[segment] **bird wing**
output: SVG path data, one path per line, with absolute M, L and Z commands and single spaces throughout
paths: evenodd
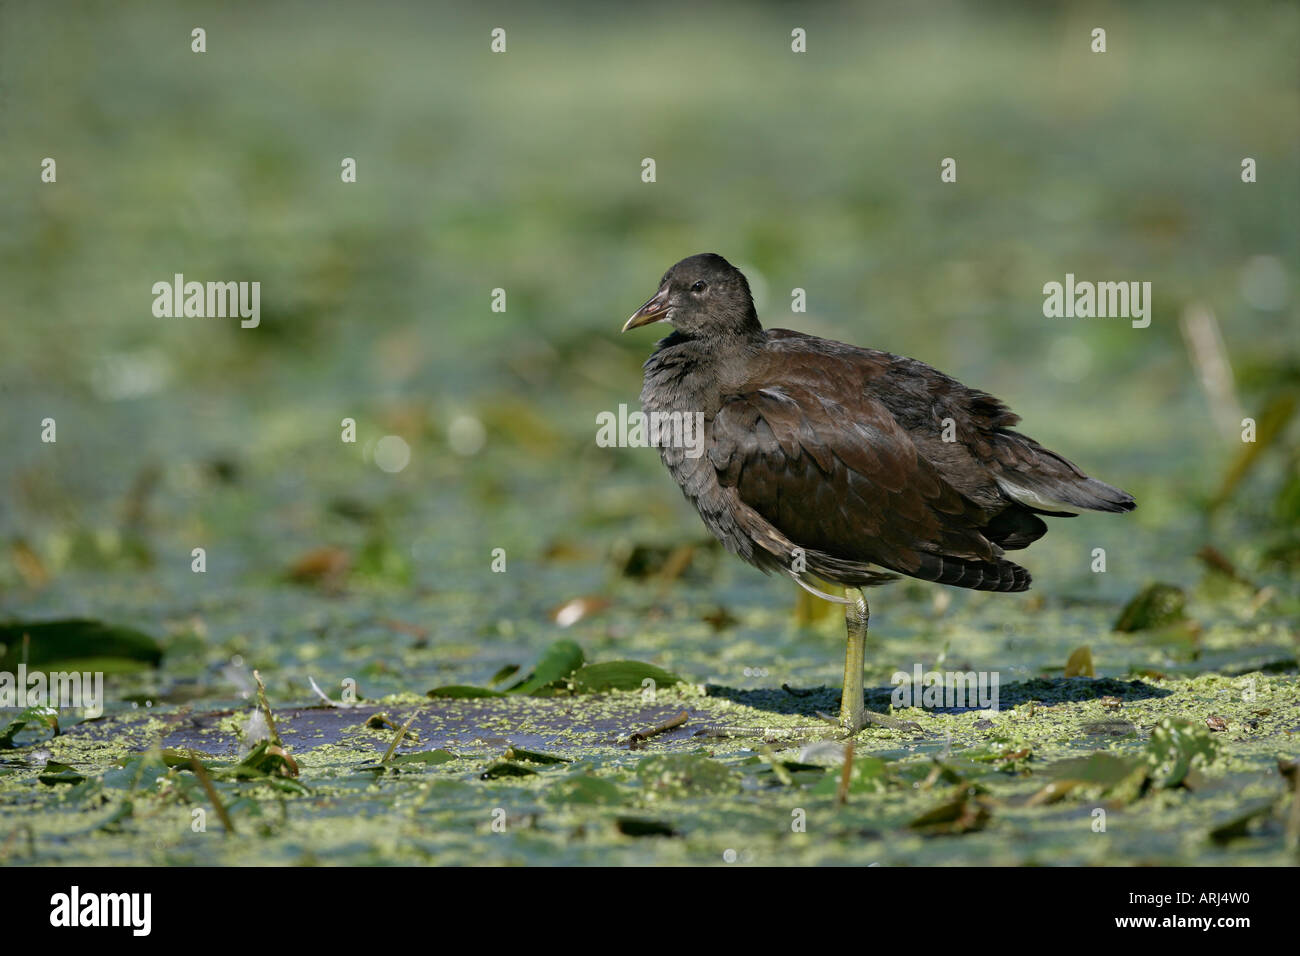
M 769 331 L 770 352 L 787 362 L 815 353 L 831 357 L 846 380 L 861 379 L 867 391 L 889 410 L 917 448 L 959 492 L 992 514 L 1015 502 L 1031 514 L 1005 515 L 1002 525 L 1017 524 L 1029 532 L 1036 523 L 1043 533 L 1046 526 L 1028 520 L 1033 514 L 1070 515 L 1079 510 L 1132 511 L 1135 502 L 1128 493 L 1087 475 L 1070 461 L 1012 428 L 1021 419 L 996 397 L 968 386 L 917 360 L 884 352 L 831 342 L 787 330 Z M 1009 541 L 994 537 L 1000 545 Z
M 943 559 L 952 559 L 953 567 L 969 562 L 998 566 L 1001 550 L 979 531 L 989 516 L 951 486 L 918 451 L 903 428 L 885 406 L 855 384 L 852 368 L 829 368 L 823 363 L 784 363 L 780 383 L 763 385 L 726 397 L 712 423 L 708 455 L 722 486 L 734 488 L 739 498 L 798 547 L 823 552 L 840 562 L 867 563 L 930 580 L 942 580 L 956 572 L 943 570 Z

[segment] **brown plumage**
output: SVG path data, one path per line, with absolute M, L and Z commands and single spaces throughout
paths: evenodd
M 784 330 L 765 331 L 759 324 L 744 276 L 719 256 L 706 254 L 683 259 L 665 274 L 658 293 L 630 319 L 624 329 L 666 319 L 676 327 L 646 363 L 642 405 L 645 412 L 703 412 L 706 453 L 692 460 L 683 448 L 661 447 L 661 457 L 710 530 L 734 553 L 765 571 L 779 570 L 800 579 L 803 571 L 853 588 L 881 584 L 899 574 L 979 590 L 1020 591 L 1030 586 L 1030 573 L 1004 557 L 1004 552 L 1026 547 L 1048 530 L 1040 515 L 1071 515 L 1073 510 L 1130 511 L 1135 505 L 1129 494 L 1087 476 L 1070 462 L 1011 428 L 1020 419 L 994 397 L 970 388 L 916 360 Z

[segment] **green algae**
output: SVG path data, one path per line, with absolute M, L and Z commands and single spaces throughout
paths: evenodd
M 121 754 L 122 741 L 147 740 L 166 746 L 169 736 L 189 733 L 153 715 L 124 714 L 72 729 L 44 745 L 45 762 L 17 767 L 0 779 L 0 806 L 6 828 L 30 827 L 35 857 L 20 839 L 7 844 L 15 862 L 135 861 L 144 862 L 461 862 L 598 861 L 604 853 L 639 862 L 727 862 L 784 863 L 946 863 L 953 853 L 990 862 L 1141 863 L 1222 860 L 1273 864 L 1290 861 L 1277 808 L 1287 792 L 1276 755 L 1293 751 L 1300 720 L 1300 694 L 1292 677 L 1251 673 L 1229 681 L 1216 675 L 1151 683 L 1163 696 L 1133 695 L 1122 704 L 1138 731 L 1132 738 L 1089 737 L 1078 729 L 1110 712 L 1095 698 L 1082 697 L 1074 680 L 1033 680 L 1035 706 L 997 712 L 935 713 L 911 709 L 920 731 L 868 730 L 859 735 L 847 804 L 836 803 L 839 771 L 800 762 L 800 753 L 827 742 L 800 711 L 774 714 L 693 688 L 661 692 L 655 707 L 684 707 L 692 717 L 679 736 L 650 739 L 642 751 L 629 751 L 605 725 L 632 726 L 654 719 L 637 692 L 598 698 L 454 701 L 414 722 L 422 738 L 474 737 L 473 750 L 417 750 L 398 757 L 400 773 L 381 777 L 355 772 L 374 765 L 377 742 L 358 732 L 365 719 L 355 711 L 285 709 L 283 740 L 298 762 L 304 792 L 285 795 L 266 780 L 216 781 L 239 835 L 191 831 L 192 811 L 208 805 L 185 761 L 165 761 L 162 747 Z M 1198 751 L 1196 788 L 1161 791 L 1136 800 L 1116 799 L 1107 776 L 1047 804 L 1030 799 L 1074 762 L 1121 761 L 1127 768 L 1164 746 L 1171 729 L 1194 740 Z M 27 797 L 51 760 L 84 780 L 61 779 L 53 805 Z M 804 735 L 764 746 L 747 732 L 758 723 Z M 622 819 L 650 820 L 666 839 L 646 846 Z M 1201 731 L 1209 711 L 1228 721 L 1226 732 Z M 531 751 L 508 741 L 524 737 L 546 741 L 546 751 Z M 1172 770 L 1162 758 L 1151 766 L 1172 786 Z M 213 751 L 235 741 L 218 725 Z M 936 834 L 962 848 L 936 849 Z M 1106 814 L 1106 830 L 1094 831 L 1098 809 Z M 130 812 L 111 793 L 129 791 Z M 125 766 L 95 771 L 111 759 Z
M 898 59 L 825 56 L 815 77 L 770 92 L 770 122 L 750 125 L 752 90 L 728 82 L 702 100 L 688 74 L 656 76 L 653 96 L 627 78 L 612 42 L 546 64 L 588 107 L 590 168 L 621 169 L 624 137 L 656 124 L 697 124 L 738 147 L 685 221 L 676 202 L 630 203 L 619 177 L 565 177 L 580 130 L 555 121 L 555 92 L 524 87 L 450 41 L 438 58 L 509 116 L 429 87 L 425 30 L 393 30 L 348 62 L 343 79 L 391 107 L 354 113 L 364 129 L 442 164 L 397 164 L 365 186 L 382 206 L 343 211 L 321 176 L 286 177 L 253 162 L 238 181 L 276 203 L 208 203 L 230 177 L 199 145 L 156 150 L 157 131 L 191 122 L 189 99 L 153 103 L 159 125 L 88 123 L 82 109 L 137 88 L 174 89 L 177 68 L 225 126 L 272 142 L 284 125 L 256 105 L 293 109 L 302 148 L 332 156 L 338 104 L 311 99 L 334 82 L 285 89 L 276 54 L 287 34 L 304 50 L 333 48 L 328 27 L 270 11 L 246 76 L 193 73 L 159 21 L 86 13 L 94 92 L 11 105 L 15 132 L 41 142 L 55 123 L 102 186 L 36 209 L 29 189 L 10 180 L 19 225 L 35 223 L 42 268 L 10 262 L 5 282 L 42 320 L 5 322 L 4 487 L 0 565 L 6 620 L 53 620 L 81 613 L 157 636 L 144 668 L 110 676 L 103 720 L 8 721 L 0 754 L 0 862 L 46 865 L 161 864 L 1235 865 L 1296 863 L 1286 826 L 1296 795 L 1277 768 L 1300 734 L 1293 510 L 1274 509 L 1274 485 L 1296 488 L 1268 451 L 1212 517 L 1201 508 L 1241 450 L 1204 427 L 1204 398 L 1181 367 L 1175 323 L 1159 318 L 1144 336 L 1020 321 L 1027 301 L 999 277 L 1056 275 L 1062 258 L 1113 242 L 1093 218 L 1024 215 L 1039 186 L 1005 163 L 964 200 L 977 233 L 1026 239 L 953 247 L 952 211 L 909 189 L 877 192 L 844 169 L 897 168 L 897 138 L 862 136 L 862 124 L 807 125 L 811 100 L 845 116 L 858 105 L 861 62 L 888 62 L 909 97 L 893 119 L 940 132 L 1000 101 L 1053 136 L 1023 152 L 1051 158 L 1075 208 L 1145 208 L 1152 164 L 1177 195 L 1203 198 L 1194 215 L 1229 227 L 1185 233 L 1188 271 L 1157 249 L 1143 268 L 1172 296 L 1208 294 L 1232 324 L 1231 345 L 1272 359 L 1292 348 L 1279 315 L 1239 308 L 1237 263 L 1277 222 L 1233 190 L 1202 190 L 1202 166 L 1129 151 L 1096 164 L 1092 145 L 1125 138 L 1132 109 L 1061 131 L 1058 105 L 1012 71 L 1000 86 L 972 50 L 1051 72 L 1056 48 L 999 25 L 963 22 L 954 68 L 981 81 L 952 90 L 901 71 L 927 70 L 930 29 L 887 38 Z M 867 729 L 856 737 L 846 800 L 839 800 L 843 741 L 819 715 L 837 712 L 844 637 L 840 617 L 720 552 L 647 450 L 592 448 L 591 412 L 635 399 L 646 345 L 614 336 L 626 291 L 698 239 L 698 224 L 728 221 L 750 209 L 735 241 L 772 283 L 822 277 L 807 329 L 915 355 L 1011 401 L 1036 436 L 1138 495 L 1137 513 L 1059 521 L 1024 557 L 1036 580 L 1029 596 L 959 593 L 909 581 L 872 593 L 867 705 L 888 713 L 896 670 L 997 671 L 1003 679 L 998 710 L 895 710 L 916 730 Z M 82 215 L 110 223 L 133 260 L 169 262 L 178 242 L 212 252 L 214 268 L 304 290 L 258 337 L 189 324 L 141 325 L 134 284 L 83 280 L 119 271 L 57 237 L 84 234 Z M 1254 108 L 1220 110 L 1227 141 L 1260 143 L 1263 168 L 1287 168 L 1268 135 L 1293 104 L 1272 82 L 1294 58 L 1281 29 L 1276 47 L 1235 34 Z M 1175 142 L 1213 94 L 1198 75 L 1157 57 L 1135 96 L 1159 143 Z M 147 341 L 182 387 L 117 401 L 89 391 L 82 372 Z M 779 155 L 809 136 L 860 162 L 820 164 L 792 220 L 784 190 L 754 190 L 752 157 Z M 255 668 L 264 677 L 278 732 L 299 775 L 216 773 L 250 759 Z M 735 77 L 774 34 L 758 15 L 753 24 L 672 36 Z M 413 447 L 410 469 L 387 475 L 333 429 L 348 414 L 366 437 L 400 432 Z M 1193 64 L 1223 55 L 1223 34 L 1157 16 L 1159 32 Z M 351 559 L 347 575 L 286 584 L 287 569 L 319 547 Z M 1095 356 L 1086 382 L 1057 380 L 1049 356 L 1064 342 Z M 1149 577 L 1169 584 L 1136 630 L 1113 627 Z M 545 17 L 520 22 L 536 52 L 585 34 Z M 460 415 L 482 422 L 488 438 L 473 456 L 449 451 L 448 434 Z M 29 426 L 60 404 L 60 443 L 34 455 Z M 1203 573 L 1195 554 L 1216 541 L 1246 582 Z M 527 135 L 529 150 L 497 149 L 505 169 L 485 187 L 485 141 Z M 17 83 L 39 89 L 49 63 L 15 54 L 5 61 Z M 235 829 L 225 833 L 187 756 L 200 758 Z M 171 202 L 198 213 L 159 232 L 144 211 Z M 511 283 L 511 314 L 484 314 L 482 289 Z M 1088 645 L 1097 677 L 1064 677 L 1071 650 Z M 1170 750 L 1171 721 L 1214 755 Z M 1081 760 L 1085 785 L 1039 796 Z M 576 600 L 585 612 L 564 628 L 550 611 Z M 537 673 L 557 640 L 572 644 L 550 673 Z M 843 261 L 827 261 L 827 235 L 847 237 Z M 195 544 L 210 549 L 206 573 L 190 571 Z M 111 52 L 143 44 L 161 54 L 125 59 Z M 1122 175 L 1091 180 L 1076 170 L 1101 165 Z M 509 555 L 508 572 L 487 570 L 495 548 Z M 1107 572 L 1089 569 L 1095 548 L 1108 552 Z M 432 190 L 438 216 L 409 198 Z M 685 712 L 681 726 L 631 742 Z M 917 242 L 892 242 L 901 222 Z

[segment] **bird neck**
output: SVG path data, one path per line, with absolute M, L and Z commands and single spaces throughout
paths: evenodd
M 751 304 L 747 310 L 713 316 L 706 327 L 683 332 L 679 331 L 671 338 L 675 340 L 689 340 L 697 343 L 701 351 L 725 356 L 757 352 L 763 347 L 766 335 Z
M 716 369 L 745 367 L 763 351 L 766 333 L 759 327 L 752 331 L 721 330 L 714 328 L 704 331 L 685 332 L 678 330 L 659 342 L 656 354 L 666 351 L 686 358 L 696 366 Z
M 724 332 L 714 329 L 706 333 L 690 333 L 675 331 L 662 341 L 646 364 L 647 384 L 662 382 L 664 390 L 652 401 L 657 405 L 663 403 L 669 406 L 704 410 L 710 414 L 719 406 L 721 393 L 733 390 L 748 379 L 754 363 L 763 351 L 766 335 L 760 327 L 753 333 Z

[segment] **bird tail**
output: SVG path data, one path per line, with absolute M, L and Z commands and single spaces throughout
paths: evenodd
M 916 577 L 935 582 L 976 590 L 1003 592 L 1014 592 L 1028 590 L 1032 580 L 1029 570 L 1007 560 L 981 561 L 934 554 L 922 554 L 919 569 L 910 573 Z
M 1022 591 L 1029 588 L 1032 576 L 1025 568 L 1005 560 L 982 561 L 928 553 L 919 554 L 919 567 L 904 570 L 885 566 L 885 572 L 867 563 L 843 560 L 821 552 L 809 551 L 806 555 L 807 569 L 814 574 L 850 587 L 874 587 L 896 579 L 895 571 L 924 580 L 977 590 L 1004 591 Z M 801 585 L 819 596 L 824 596 L 801 580 Z
M 1106 512 L 1125 512 L 1135 510 L 1135 499 L 1125 491 L 1086 475 L 1071 462 L 1018 432 L 1004 429 L 998 433 L 1001 439 L 996 480 L 1002 492 L 1014 501 L 1040 514 L 1067 516 L 1078 510 L 1090 510 Z

